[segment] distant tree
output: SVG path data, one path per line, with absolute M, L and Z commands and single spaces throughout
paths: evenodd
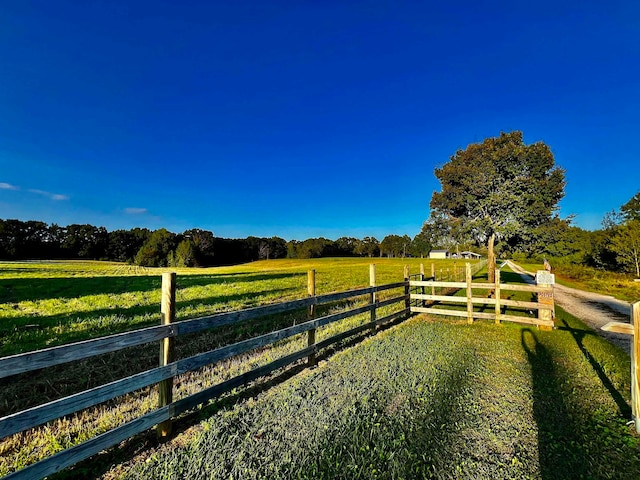
M 387 235 L 380 244 L 380 249 L 383 255 L 386 255 L 390 257 L 405 257 L 409 251 L 411 244 L 411 238 L 407 235 L 402 236 L 396 235 Z
M 270 258 L 275 259 L 286 258 L 287 254 L 287 242 L 283 239 L 275 236 L 268 239 L 269 246 L 270 252 Z
M 195 244 L 191 238 L 185 238 L 177 245 L 175 252 L 170 252 L 168 255 L 168 266 L 181 267 L 192 267 L 196 266 L 196 251 Z
M 176 235 L 163 228 L 154 231 L 140 249 L 135 258 L 135 263 L 140 266 L 157 267 L 167 266 L 169 255 L 174 249 L 176 239 Z
M 106 258 L 109 242 L 109 236 L 105 227 L 98 227 L 88 224 L 71 224 L 64 229 L 64 233 L 62 237 L 61 246 L 65 253 L 70 258 L 76 258 L 97 259 Z
M 421 232 L 416 235 L 411 242 L 410 251 L 411 255 L 415 257 L 422 257 L 427 256 L 430 251 L 432 247 L 426 235 Z
M 184 238 L 192 239 L 195 251 L 195 265 L 200 266 L 209 266 L 215 264 L 215 257 L 214 259 L 215 252 L 214 248 L 215 242 L 215 237 L 213 232 L 200 229 L 191 229 L 186 231 L 182 234 Z
M 605 213 L 604 217 L 602 221 L 602 228 L 606 230 L 612 229 L 624 222 L 624 216 L 619 212 L 614 209 L 609 212 Z
M 458 222 L 465 233 L 478 241 L 487 245 L 488 255 L 489 283 L 495 280 L 495 242 L 521 234 L 549 221 L 564 193 L 565 180 L 563 170 L 555 165 L 553 154 L 547 145 L 542 142 L 524 145 L 522 132 L 516 131 L 510 133 L 501 133 L 499 137 L 486 138 L 482 143 L 471 144 L 464 150 L 458 150 L 442 168 L 436 168 L 435 173 L 442 187 L 440 192 L 433 192 L 430 208 L 453 222 Z
M 467 243 L 472 238 L 464 233 L 460 227 L 461 223 L 460 219 L 453 218 L 438 210 L 432 210 L 429 219 L 423 225 L 420 234 L 424 241 L 434 248 L 450 250 L 454 250 L 456 246 L 462 243 Z
M 354 256 L 356 247 L 360 241 L 358 239 L 351 237 L 339 237 L 335 242 L 336 251 L 336 255 L 341 256 Z
M 334 251 L 334 242 L 325 238 L 321 237 L 319 238 L 311 238 L 298 243 L 296 246 L 296 258 L 301 258 L 305 259 L 310 258 L 316 258 L 332 256 Z
M 397 235 L 386 235 L 380 243 L 380 250 L 381 256 L 391 257 L 395 256 L 396 250 L 396 244 L 398 243 L 396 239 L 399 238 Z
M 122 262 L 133 262 L 137 253 L 145 242 L 149 237 L 151 233 L 148 229 L 135 228 L 130 230 L 116 230 L 108 233 L 107 259 Z
M 380 249 L 380 243 L 375 237 L 367 236 L 357 243 L 354 249 L 354 253 L 357 255 L 370 257 L 378 256 Z
M 613 233 L 611 240 L 611 248 L 616 254 L 618 262 L 624 267 L 631 271 L 635 271 L 636 277 L 640 279 L 640 220 L 631 219 L 627 221 L 622 225 L 618 226 Z
M 287 253 L 286 258 L 297 258 L 297 248 L 300 243 L 299 241 L 295 240 L 290 240 L 287 244 Z
M 258 254 L 258 258 L 261 260 L 268 260 L 270 257 L 270 246 L 268 242 L 263 240 L 260 244 Z
M 37 221 L 28 221 L 24 222 L 16 219 L 6 219 L 0 225 L 0 249 L 4 258 L 13 259 L 38 259 L 47 258 L 51 254 L 53 250 L 57 251 L 57 245 L 52 244 L 49 228 L 46 223 Z
M 511 248 L 512 252 L 524 252 L 531 258 L 541 259 L 545 257 L 554 258 L 562 262 L 580 264 L 585 262 L 592 248 L 591 233 L 571 224 L 572 218 L 562 219 L 555 215 L 551 220 L 531 230 L 527 238 L 515 237 L 517 248 Z

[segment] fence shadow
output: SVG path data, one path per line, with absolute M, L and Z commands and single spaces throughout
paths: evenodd
M 278 370 L 270 375 L 262 377 L 236 389 L 231 393 L 213 399 L 207 404 L 186 413 L 172 421 L 172 435 L 174 439 L 196 425 L 226 409 L 231 408 L 239 402 L 255 397 L 288 380 L 308 368 L 317 368 L 308 366 L 305 359 Z M 96 456 L 80 462 L 59 473 L 48 477 L 54 480 L 97 478 L 109 472 L 115 465 L 126 464 L 140 455 L 160 447 L 154 427 L 133 437 L 128 438 L 117 447 L 112 447 Z M 316 362 L 327 360 L 336 353 L 354 347 L 378 332 L 386 330 L 406 321 L 407 317 L 402 317 L 379 326 L 375 333 L 368 330 L 331 345 L 322 350 L 316 357 Z M 439 412 L 444 412 L 444 418 L 449 410 L 442 408 Z M 450 398 L 447 394 L 443 398 Z
M 533 414 L 538 428 L 538 449 L 541 479 L 548 480 L 562 478 L 588 478 L 588 457 L 582 446 L 582 442 L 578 436 L 578 426 L 572 421 L 566 401 L 561 388 L 562 380 L 557 373 L 554 359 L 547 349 L 538 339 L 535 332 L 529 328 L 524 328 L 521 333 L 521 344 L 527 356 L 531 369 L 533 393 Z
M 569 331 L 574 339 L 578 347 L 595 372 L 605 388 L 607 389 L 618 408 L 620 414 L 625 418 L 631 418 L 632 413 L 631 408 L 624 398 L 622 394 L 618 391 L 605 372 L 603 368 L 597 360 L 589 351 L 583 343 L 584 336 L 596 335 L 594 332 L 587 330 L 571 327 L 566 319 L 562 319 L 563 326 L 558 329 Z

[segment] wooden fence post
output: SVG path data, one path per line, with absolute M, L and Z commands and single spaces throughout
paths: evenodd
M 373 306 L 371 310 L 370 319 L 372 325 L 371 329 L 374 334 L 376 330 L 376 309 L 375 305 L 377 301 L 377 296 L 375 291 L 370 294 L 370 304 Z M 369 283 L 370 287 L 376 287 L 376 268 L 375 264 L 370 264 L 369 269 Z
M 420 265 L 420 281 L 424 282 L 425 280 L 425 270 L 424 265 L 422 262 Z M 422 284 L 420 291 L 422 295 L 426 295 L 426 287 Z M 426 307 L 426 300 L 422 299 L 421 303 L 422 307 Z
M 473 323 L 473 314 L 472 293 L 472 289 L 471 285 L 472 281 L 471 265 L 467 261 L 466 266 L 466 285 L 467 307 L 467 318 L 469 324 Z
M 435 265 L 432 261 L 431 266 L 431 277 L 434 282 L 436 280 Z M 435 295 L 435 286 L 432 286 L 432 290 L 431 295 Z
M 315 270 L 308 270 L 308 295 L 312 297 L 316 295 L 316 289 Z M 313 346 L 316 342 L 316 328 L 308 330 L 308 339 L 307 346 Z M 311 353 L 308 357 L 308 366 L 314 366 L 316 362 L 316 358 L 315 353 Z M 308 314 L 309 320 L 313 319 L 315 315 L 315 305 L 310 305 L 308 310 Z
M 640 418 L 638 418 L 640 414 L 640 301 L 631 305 L 631 322 L 633 325 L 633 333 L 631 349 L 631 389 L 632 415 L 637 433 L 640 433 Z
M 500 325 L 500 318 L 501 310 L 500 299 L 501 301 L 500 294 L 501 296 L 500 289 L 500 269 L 496 269 L 495 272 L 495 291 L 494 289 L 495 295 L 494 294 L 495 302 L 495 323 Z
M 167 272 L 162 274 L 161 318 L 161 324 L 166 325 L 175 322 L 175 302 L 176 280 L 176 273 L 172 272 Z M 159 366 L 165 366 L 175 360 L 175 352 L 174 337 L 161 339 L 160 343 Z M 158 382 L 158 406 L 161 408 L 172 403 L 173 399 L 173 377 Z M 171 435 L 172 429 L 172 420 L 167 420 L 158 424 L 156 429 L 158 440 L 165 440 Z
M 405 303 L 405 309 L 409 310 L 410 308 L 410 297 L 409 299 L 410 291 L 409 281 L 410 281 L 409 265 L 405 265 L 404 268 L 404 280 L 406 283 L 404 290 L 405 296 L 406 296 Z
M 537 272 L 536 279 L 536 283 L 538 286 L 551 288 L 551 291 L 546 291 L 538 292 L 538 302 L 539 304 L 552 307 L 552 309 L 546 309 L 538 308 L 538 319 L 548 321 L 552 321 L 553 319 L 554 302 L 553 287 L 553 275 L 548 273 L 546 270 L 541 270 Z M 549 326 L 539 325 L 538 328 L 544 330 L 549 330 L 553 328 Z M 544 279 L 541 282 L 540 279 Z

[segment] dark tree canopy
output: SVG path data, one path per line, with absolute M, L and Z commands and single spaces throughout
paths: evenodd
M 433 193 L 430 205 L 433 213 L 446 216 L 451 222 L 455 222 L 463 233 L 488 246 L 489 254 L 489 270 L 490 282 L 495 272 L 494 242 L 524 234 L 550 220 L 564 194 L 564 170 L 555 165 L 553 154 L 547 145 L 542 142 L 525 145 L 521 131 L 507 132 L 497 137 L 487 138 L 481 143 L 471 144 L 464 150 L 458 150 L 445 165 L 435 170 L 435 174 L 441 183 L 441 191 Z

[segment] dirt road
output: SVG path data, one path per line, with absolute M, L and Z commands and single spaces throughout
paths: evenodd
M 631 337 L 627 335 L 602 331 L 601 327 L 609 322 L 614 321 L 630 323 L 630 304 L 610 296 L 589 292 L 555 284 L 554 289 L 554 295 L 556 303 L 569 313 L 580 319 L 596 331 L 599 335 L 622 348 L 630 353 Z M 506 261 L 507 265 L 515 272 L 519 273 L 527 283 L 534 283 L 534 274 L 525 270 L 511 261 Z

